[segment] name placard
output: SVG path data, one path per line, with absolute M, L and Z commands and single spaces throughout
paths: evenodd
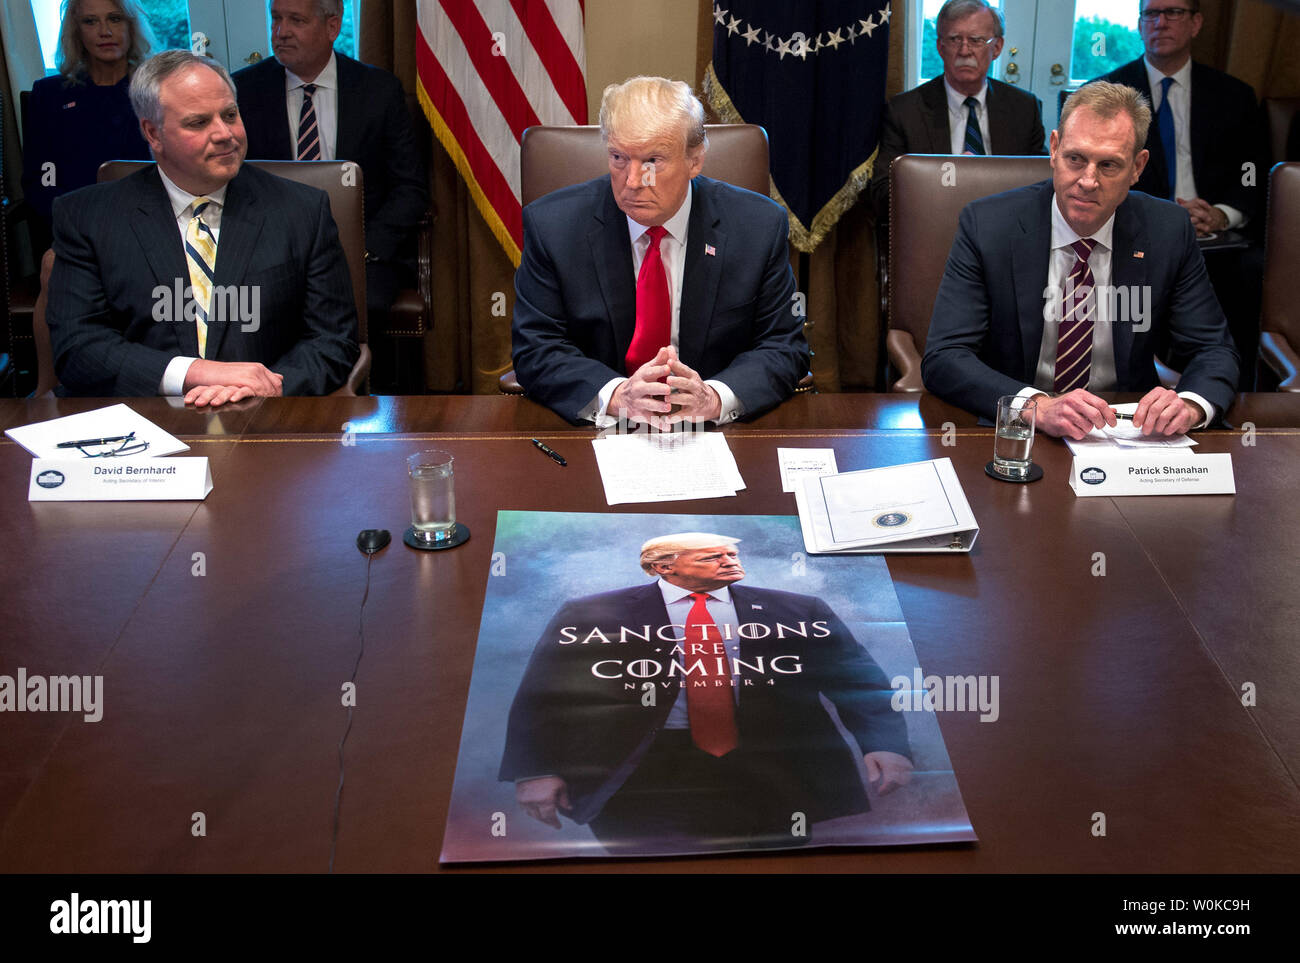
M 1101 454 L 1092 452 L 1074 455 L 1069 482 L 1077 497 L 1104 496 L 1211 494 L 1235 494 L 1235 482 L 1230 453 L 1190 454 L 1185 449 L 1170 451 L 1132 451 Z
M 203 500 L 214 487 L 207 457 L 170 457 L 124 460 L 108 459 L 33 459 L 28 501 L 137 501 L 160 500 Z

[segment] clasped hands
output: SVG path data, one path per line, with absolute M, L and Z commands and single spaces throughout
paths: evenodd
M 717 392 L 703 381 L 696 372 L 680 360 L 674 347 L 670 345 L 659 350 L 655 357 L 639 368 L 616 388 L 606 409 L 608 415 L 646 424 L 660 430 L 670 430 L 672 425 L 684 421 L 716 420 L 722 415 L 722 402 Z
M 1185 208 L 1188 212 L 1198 236 L 1204 236 L 1225 230 L 1228 226 L 1228 217 L 1225 212 L 1200 198 L 1193 198 L 1189 200 L 1177 197 L 1177 203 Z
M 1067 437 L 1080 441 L 1094 428 L 1113 427 L 1117 422 L 1116 413 L 1107 402 L 1084 389 L 1076 389 L 1058 397 L 1036 395 L 1032 397 L 1037 404 L 1036 429 L 1054 437 Z M 1148 392 L 1140 401 L 1132 417 L 1133 424 L 1145 435 L 1171 436 L 1184 434 L 1204 419 L 1205 414 L 1195 402 L 1182 398 L 1169 388 L 1157 387 Z
M 249 397 L 278 397 L 283 395 L 283 376 L 256 362 L 222 362 L 198 359 L 190 364 L 184 379 L 185 403 L 203 407 L 214 407 L 239 401 Z

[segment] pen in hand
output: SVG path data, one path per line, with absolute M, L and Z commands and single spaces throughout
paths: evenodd
M 561 466 L 567 466 L 567 460 L 537 438 L 531 438 L 532 444 L 554 461 Z

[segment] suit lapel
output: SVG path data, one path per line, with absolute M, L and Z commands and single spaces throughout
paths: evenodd
M 1199 64 L 1193 63 L 1191 74 L 1192 83 L 1189 93 L 1189 132 L 1193 178 L 1197 181 L 1198 191 L 1204 191 L 1207 179 L 1203 175 L 1206 149 L 1209 136 L 1216 126 L 1216 119 L 1211 113 L 1212 104 L 1209 95 L 1209 81 L 1205 71 Z M 1250 145 L 1241 145 L 1248 153 Z
M 693 197 L 688 229 L 688 242 L 684 266 L 678 338 L 679 357 L 690 367 L 698 367 L 708 339 L 708 319 L 713 318 L 722 265 L 726 257 L 726 238 L 715 206 L 712 202 L 712 182 L 698 177 L 692 184 Z M 715 250 L 714 254 L 705 254 L 706 245 Z
M 1017 144 L 1021 139 L 1012 128 L 1011 116 L 1005 109 L 1005 98 L 999 93 L 994 80 L 987 80 L 986 106 L 991 144 L 986 146 L 987 153 L 995 150 L 1006 152 L 1007 145 Z
M 267 81 L 257 93 L 259 104 L 258 110 L 265 118 L 267 141 L 272 147 L 265 159 L 296 159 L 296 130 L 290 126 L 286 104 L 286 76 L 284 68 L 275 60 L 271 60 L 273 65 L 267 69 Z
M 925 85 L 922 92 L 922 101 L 926 108 L 926 128 L 930 141 L 928 153 L 946 154 L 950 153 L 952 140 L 949 119 L 947 95 L 942 76 L 932 80 Z
M 626 218 L 615 202 L 607 179 L 594 205 L 591 225 L 587 238 L 597 280 L 611 325 L 614 344 L 620 367 L 630 345 L 635 325 L 636 301 L 632 257 Z
M 1050 181 L 1034 199 L 1022 209 L 1018 223 L 1019 233 L 1012 250 L 1012 274 L 1022 345 L 1023 373 L 1026 383 L 1032 384 L 1035 379 L 1043 332 L 1044 291 L 1047 285 L 1051 248 L 1051 205 L 1055 199 Z
M 1135 213 L 1134 206 L 1126 200 L 1116 211 L 1112 237 L 1113 248 L 1111 270 L 1113 287 L 1125 289 L 1131 297 L 1112 300 L 1112 304 L 1129 304 L 1129 318 L 1111 318 L 1117 385 L 1122 386 L 1131 383 L 1129 375 L 1133 367 L 1133 354 L 1136 320 L 1134 299 L 1147 287 L 1146 253 L 1147 245 L 1145 227 Z M 1140 303 L 1150 311 L 1155 310 L 1149 300 L 1144 299 Z M 1152 323 L 1154 319 L 1148 316 L 1147 322 Z
M 182 289 L 190 287 L 189 273 L 179 232 L 178 221 L 172 209 L 170 200 L 155 166 L 149 166 L 140 180 L 139 203 L 131 215 L 131 228 L 158 285 L 174 292 L 178 278 Z M 181 350 L 189 356 L 198 356 L 197 336 L 195 324 L 182 322 L 184 302 L 173 305 L 177 320 L 175 327 Z
M 245 172 L 241 171 L 228 185 L 223 208 L 216 263 L 214 271 L 214 287 L 238 286 L 246 276 L 251 256 L 261 231 L 264 220 L 256 192 Z M 214 293 L 213 316 L 209 328 L 207 357 L 218 358 L 233 318 L 224 315 L 215 303 L 216 297 Z
M 336 52 L 337 86 L 337 105 L 335 158 L 350 158 L 360 156 L 363 152 L 357 141 L 361 126 L 353 121 L 361 117 L 365 107 L 362 99 L 364 94 L 359 76 L 354 75 L 360 70 L 358 63 Z

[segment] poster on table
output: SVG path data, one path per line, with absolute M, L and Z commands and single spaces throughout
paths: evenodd
M 885 561 L 875 556 L 817 557 L 804 553 L 797 517 L 504 512 L 499 515 L 441 860 L 451 862 L 742 852 L 820 847 L 923 844 L 975 840 L 934 711 L 924 711 L 919 667 Z

